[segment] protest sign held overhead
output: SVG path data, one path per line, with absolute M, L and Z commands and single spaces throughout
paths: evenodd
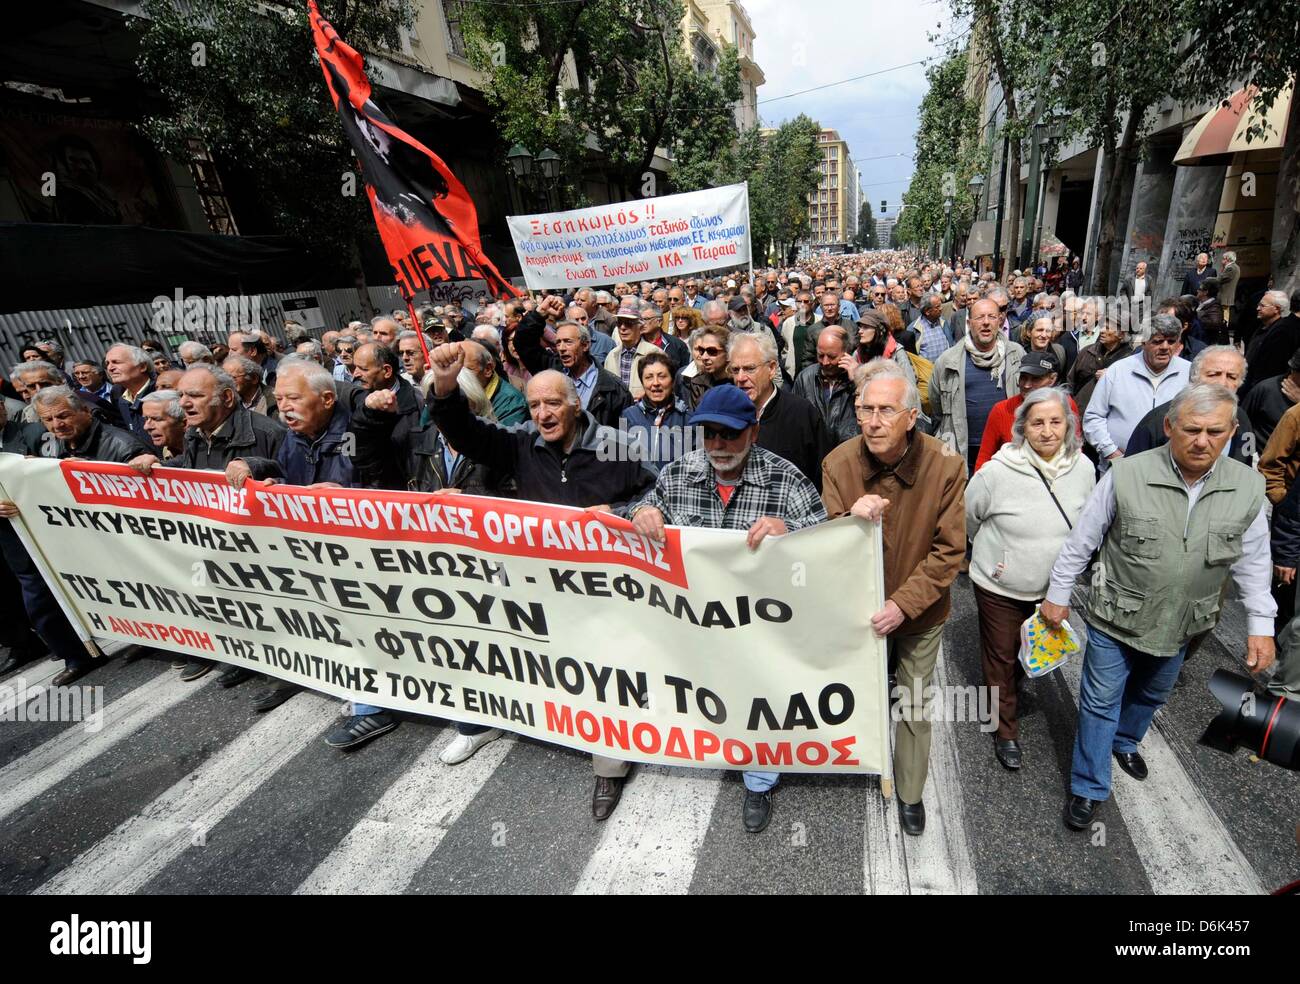
M 309 5 L 312 32 L 323 73 L 342 126 L 361 165 L 366 191 L 397 285 L 408 302 L 418 292 L 443 281 L 485 280 L 496 295 L 516 296 L 519 292 L 503 278 L 482 251 L 476 208 L 465 187 L 437 155 L 393 123 L 371 99 L 371 86 L 360 54 L 344 42 L 311 1 Z
M 739 532 L 671 527 L 660 544 L 613 515 L 534 503 L 474 497 L 247 484 L 234 490 L 220 474 L 158 468 L 148 477 L 114 464 L 0 457 L 0 486 L 19 504 L 24 523 L 71 611 L 97 637 L 201 654 L 341 697 L 392 709 L 502 728 L 574 748 L 636 761 L 707 767 L 889 774 L 884 642 L 869 630 L 869 606 L 844 606 L 830 587 L 846 568 L 860 572 L 867 598 L 880 578 L 879 543 L 850 518 L 769 542 L 754 553 Z M 618 627 L 619 646 L 593 650 L 589 643 Z
M 509 217 L 508 222 L 527 286 L 531 289 L 586 286 L 636 279 L 660 279 L 706 270 L 744 265 L 751 261 L 747 183 L 663 197 L 611 204 L 565 212 Z

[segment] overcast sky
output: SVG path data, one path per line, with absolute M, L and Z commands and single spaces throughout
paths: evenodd
M 758 89 L 758 110 L 764 125 L 774 126 L 803 112 L 846 139 L 862 180 L 863 192 L 878 217 L 881 200 L 889 201 L 888 215 L 893 216 L 912 173 L 917 109 L 927 89 L 924 64 L 789 98 L 778 97 L 937 55 L 940 47 L 927 39 L 943 21 L 943 33 L 949 33 L 947 0 L 750 0 L 742 0 L 755 29 L 755 60 L 766 76 L 766 83 Z

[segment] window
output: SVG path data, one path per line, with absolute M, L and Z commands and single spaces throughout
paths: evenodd
M 461 0 L 442 0 L 442 6 L 448 34 L 448 48 L 450 53 L 461 58 L 466 58 L 466 47 L 461 27 L 462 15 L 463 14 Z

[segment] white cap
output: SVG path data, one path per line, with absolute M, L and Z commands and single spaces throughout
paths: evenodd
M 736 288 L 736 283 L 733 279 L 726 280 L 726 287 L 731 288 Z

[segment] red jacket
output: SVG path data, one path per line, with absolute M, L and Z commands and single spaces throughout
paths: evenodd
M 989 413 L 975 465 L 976 472 L 1003 446 L 1012 441 L 1012 428 L 1017 410 L 1025 399 L 1020 394 L 994 404 Z M 1081 443 L 1083 439 L 1081 427 L 1081 415 L 1071 396 L 1070 405 L 1076 416 L 1076 430 Z

